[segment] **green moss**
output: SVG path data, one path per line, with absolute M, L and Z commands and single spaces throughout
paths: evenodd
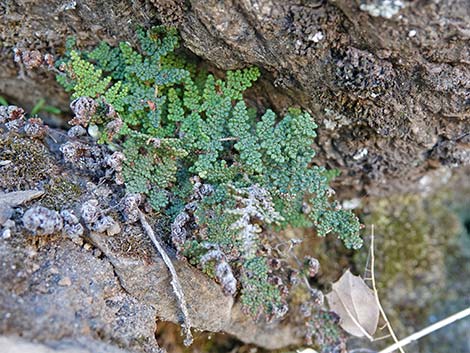
M 80 197 L 83 193 L 83 187 L 78 183 L 71 179 L 64 176 L 54 176 L 44 187 L 45 195 L 41 200 L 41 204 L 46 207 L 59 211 L 63 209 L 71 206 L 78 201 Z
M 394 196 L 384 199 L 371 199 L 371 205 L 372 213 L 363 219 L 367 224 L 375 226 L 375 270 L 378 290 L 383 304 L 395 330 L 402 336 L 410 333 L 428 319 L 435 305 L 439 306 L 446 301 L 447 293 L 451 290 L 448 276 L 447 259 L 455 256 L 457 236 L 460 231 L 459 221 L 456 215 L 449 206 L 450 196 L 444 192 L 438 192 L 428 197 L 423 197 L 419 195 L 402 195 Z M 357 253 L 355 258 L 358 268 L 364 269 L 367 261 L 367 253 Z
M 41 142 L 17 135 L 13 134 L 4 134 L 0 136 L 0 161 L 9 161 L 9 163 L 0 167 L 0 189 L 11 191 L 26 189 L 37 188 L 48 181 L 55 174 L 56 170 L 55 161 L 46 147 Z
M 405 195 L 372 201 L 373 212 L 365 218 L 366 224 L 375 224 L 377 246 L 376 253 L 377 262 L 378 284 L 382 288 L 400 279 L 412 292 L 412 280 L 433 269 L 444 267 L 442 251 L 449 243 L 449 238 L 455 235 L 458 230 L 456 216 L 445 205 L 443 196 L 435 196 L 428 200 L 423 200 L 419 195 Z M 407 275 L 403 279 L 403 274 Z

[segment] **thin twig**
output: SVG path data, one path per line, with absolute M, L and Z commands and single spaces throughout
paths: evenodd
M 372 223 L 371 230 L 371 234 L 370 257 L 370 270 L 372 286 L 374 293 L 375 298 L 381 314 L 386 323 L 388 329 L 393 339 L 397 344 L 398 340 L 390 323 L 380 302 L 375 280 L 375 271 L 374 267 L 375 265 L 374 244 L 374 240 L 375 236 L 374 231 L 374 226 Z M 403 349 L 399 347 L 400 353 L 405 353 Z
M 220 143 L 221 142 L 230 141 L 237 141 L 240 139 L 237 137 L 227 137 L 223 138 L 219 138 Z
M 167 267 L 170 272 L 172 277 L 171 284 L 173 288 L 173 291 L 177 298 L 178 303 L 183 315 L 183 324 L 182 322 L 183 333 L 185 336 L 184 342 L 185 346 L 189 346 L 193 342 L 193 338 L 191 332 L 191 324 L 188 311 L 186 302 L 181 285 L 178 278 L 176 271 L 168 255 L 161 244 L 157 239 L 153 230 L 149 223 L 147 221 L 144 213 L 139 210 L 139 215 L 140 221 L 145 232 L 150 238 L 159 253 L 162 257 Z
M 360 330 L 364 336 L 370 340 L 372 343 L 374 340 L 374 339 L 363 327 L 354 316 L 352 312 L 348 309 L 346 305 L 343 306 L 343 307 L 348 315 L 349 315 L 349 317 L 353 322 Z
M 389 334 L 383 336 L 377 337 L 374 338 L 374 342 L 380 341 L 388 338 L 392 336 Z M 387 325 L 384 325 L 384 329 L 386 326 Z
M 444 319 L 421 330 L 407 337 L 377 353 L 390 353 L 423 337 L 454 322 L 458 320 L 462 319 L 470 315 L 470 307 L 465 309 Z
M 371 253 L 369 250 L 367 257 L 366 263 L 363 276 L 364 281 L 369 280 L 371 280 L 372 279 L 366 276 L 370 275 L 369 267 L 370 265 L 370 259 Z

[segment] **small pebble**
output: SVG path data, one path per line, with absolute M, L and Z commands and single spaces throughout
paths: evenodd
M 115 220 L 110 227 L 106 230 L 108 236 L 112 236 L 117 234 L 121 232 L 121 226 Z
M 311 35 L 308 39 L 316 43 L 320 42 L 323 38 L 324 40 L 324 34 L 322 32 L 319 32 L 315 33 L 312 37 Z
M 9 239 L 11 236 L 11 230 L 8 228 L 7 228 L 3 230 L 1 238 L 4 239 Z
M 49 271 L 51 274 L 58 274 L 59 272 L 60 271 L 56 268 L 58 267 L 51 267 Z
M 86 129 L 79 125 L 75 125 L 77 126 L 74 126 L 68 130 L 67 135 L 72 138 L 82 136 L 86 134 Z
M 93 124 L 91 124 L 90 126 L 89 124 L 88 130 L 87 128 L 88 133 L 92 138 L 97 139 L 100 137 L 100 131 L 98 126 Z
M 10 229 L 14 227 L 15 226 L 15 222 L 12 220 L 10 219 L 3 223 L 4 228 L 6 228 Z
M 65 277 L 61 278 L 61 280 L 57 283 L 61 286 L 69 286 L 73 283 L 72 282 L 69 276 Z

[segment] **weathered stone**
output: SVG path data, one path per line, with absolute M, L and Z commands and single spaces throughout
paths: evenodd
M 76 35 L 79 47 L 93 46 L 103 39 L 113 44 L 120 40 L 135 42 L 134 29 L 136 25 L 149 25 L 157 20 L 180 27 L 185 47 L 223 70 L 255 65 L 264 69 L 265 79 L 246 96 L 255 100 L 268 99 L 280 112 L 293 103 L 311 111 L 320 124 L 317 161 L 339 169 L 343 172 L 335 187 L 346 197 L 353 197 L 365 192 L 374 194 L 413 189 L 418 179 L 439 164 L 453 166 L 469 163 L 468 143 L 461 139 L 468 131 L 470 75 L 470 51 L 468 46 L 470 22 L 468 0 L 420 3 L 415 1 L 349 0 L 324 1 L 232 0 L 223 2 L 212 0 L 114 1 L 110 4 L 95 0 L 89 0 L 65 7 L 62 0 L 34 3 L 17 0 L 0 9 L 0 36 L 3 46 L 0 56 L 0 92 L 31 107 L 41 98 L 46 98 L 49 104 L 68 107 L 68 98 L 54 81 L 52 72 L 28 70 L 22 62 L 14 62 L 13 48 L 23 52 L 48 51 L 53 55 L 61 54 L 67 35 Z M 363 150 L 369 151 L 365 158 L 354 158 Z
M 30 201 L 43 195 L 45 193 L 40 190 L 24 190 L 22 191 L 18 191 L 6 193 L 0 193 L 0 226 L 4 224 L 12 216 L 13 210 L 12 208 L 21 205 L 26 202 Z
M 96 352 L 105 353 L 131 353 L 129 352 L 101 342 L 90 339 L 88 340 L 76 340 L 78 341 L 65 340 L 48 342 L 47 345 L 38 343 L 30 342 L 19 337 L 13 336 L 0 336 L 0 348 L 3 353 L 84 353 L 92 353 Z
M 50 244 L 42 248 L 38 249 L 24 243 L 24 236 L 18 236 L 2 241 L 0 245 L 1 270 L 0 279 L 2 285 L 0 289 L 0 333 L 5 334 L 16 334 L 28 339 L 40 341 L 58 340 L 64 338 L 78 339 L 82 336 L 110 342 L 126 348 L 155 353 L 159 351 L 154 336 L 156 310 L 150 305 L 135 299 L 123 290 L 114 274 L 112 265 L 108 261 L 94 257 L 92 252 L 81 249 L 75 244 L 67 240 Z

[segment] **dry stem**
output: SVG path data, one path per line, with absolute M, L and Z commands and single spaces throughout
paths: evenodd
M 444 319 L 421 330 L 399 341 L 383 350 L 377 353 L 391 353 L 396 350 L 417 340 L 431 333 L 452 323 L 456 321 L 464 318 L 470 315 L 470 307 L 465 309 Z
M 191 332 L 191 323 L 184 294 L 175 269 L 168 255 L 164 249 L 160 242 L 155 235 L 154 231 L 150 225 L 147 221 L 145 216 L 143 212 L 139 210 L 139 215 L 140 221 L 145 232 L 150 238 L 159 253 L 162 257 L 167 267 L 170 272 L 172 277 L 171 284 L 173 288 L 173 291 L 177 298 L 178 304 L 182 312 L 183 316 L 183 324 L 182 322 L 183 333 L 185 336 L 184 342 L 185 346 L 189 346 L 193 342 L 193 338 Z

